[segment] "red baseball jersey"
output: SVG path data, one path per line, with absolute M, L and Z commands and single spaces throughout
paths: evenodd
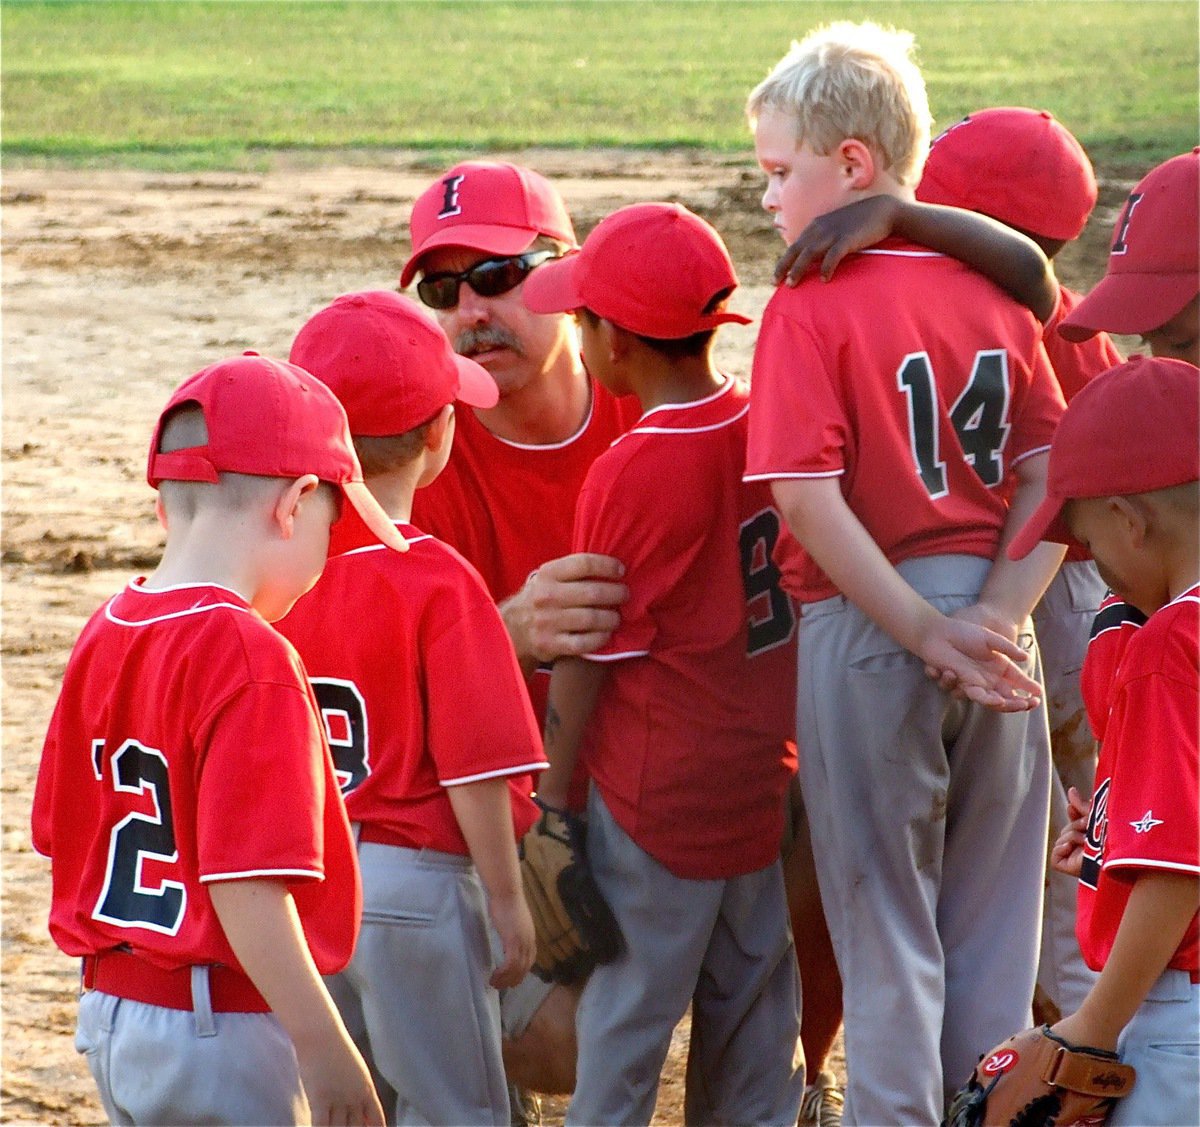
M 1146 621 L 1146 616 L 1140 611 L 1109 592 L 1101 603 L 1091 628 L 1081 673 L 1081 692 L 1091 728 L 1097 740 L 1103 740 L 1108 719 L 1112 688 L 1116 672 L 1127 645 L 1136 632 Z
M 417 491 L 413 505 L 413 523 L 456 549 L 479 571 L 495 602 L 501 602 L 519 590 L 536 567 L 569 553 L 576 500 L 587 472 L 595 458 L 632 424 L 640 414 L 636 398 L 617 399 L 592 379 L 592 407 L 580 430 L 565 442 L 551 445 L 524 445 L 506 441 L 490 433 L 471 410 L 458 411 L 453 453 L 444 471 L 429 485 Z M 539 667 L 527 682 L 539 725 L 544 719 L 550 667 Z
M 103 606 L 86 625 L 70 657 L 39 765 L 32 813 L 33 847 L 52 859 L 51 934 L 62 951 L 78 957 L 125 945 L 166 970 L 199 962 L 239 966 L 211 904 L 208 883 L 242 879 L 278 879 L 290 887 L 317 967 L 324 974 L 336 973 L 351 959 L 361 914 L 361 892 L 353 843 L 311 691 L 295 651 L 239 595 L 225 588 L 198 584 L 148 591 L 138 580 Z
M 399 524 L 411 550 L 402 556 L 380 545 L 362 525 L 346 520 L 338 523 L 339 539 L 319 581 L 276 626 L 300 652 L 318 700 L 350 820 L 385 828 L 398 845 L 466 855 L 469 851 L 446 792 L 448 787 L 491 778 L 509 779 L 515 832 L 520 837 L 537 819 L 530 774 L 547 766 L 513 647 L 495 605 L 477 572 L 454 550 L 410 525 Z
M 1068 404 L 1077 392 L 1093 377 L 1123 362 L 1123 358 L 1108 334 L 1102 331 L 1079 343 L 1068 342 L 1058 331 L 1058 326 L 1076 307 L 1082 299 L 1080 295 L 1065 287 L 1060 287 L 1060 300 L 1050 320 L 1043 329 L 1043 343 L 1065 399 Z M 1080 545 L 1072 544 L 1067 547 L 1066 562 L 1077 562 L 1091 559 L 1090 553 Z
M 975 272 L 953 259 L 893 239 L 848 259 L 827 284 L 811 273 L 796 287 L 779 286 L 764 313 L 754 356 L 747 468 L 748 480 L 837 477 L 850 507 L 892 563 L 932 554 L 959 554 L 994 559 L 1007 512 L 1006 491 L 1011 468 L 1023 458 L 1046 451 L 1065 405 L 1041 341 L 1041 328 L 1032 315 Z M 777 552 L 786 587 L 804 603 L 837 594 L 836 588 L 786 529 Z
M 1194 587 L 1149 617 L 1145 624 L 1130 637 L 1115 676 L 1106 735 L 1101 744 L 1095 788 L 1088 821 L 1079 889 L 1077 931 L 1085 961 L 1096 971 L 1105 966 L 1135 878 L 1151 870 L 1200 875 L 1200 745 L 1196 726 L 1200 699 L 1200 587 Z M 1194 917 L 1168 966 L 1189 971 L 1200 969 L 1198 918 Z
M 794 606 L 780 587 L 771 554 L 782 524 L 765 484 L 743 484 L 748 393 L 743 385 L 729 379 L 717 394 L 695 403 L 667 405 L 651 411 L 594 463 L 579 499 L 573 549 L 607 553 L 625 562 L 630 595 L 613 638 L 591 658 L 611 664 L 583 746 L 587 766 L 614 818 L 640 846 L 681 878 L 722 879 L 763 868 L 778 856 L 784 793 L 797 764 L 793 745 L 796 663 Z

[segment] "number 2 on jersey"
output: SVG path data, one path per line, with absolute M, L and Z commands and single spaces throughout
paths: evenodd
M 137 927 L 175 936 L 182 922 L 186 903 L 186 887 L 179 882 L 162 879 L 157 888 L 148 886 L 142 876 L 146 860 L 173 863 L 178 861 L 172 814 L 167 761 L 162 752 L 129 739 L 111 756 L 112 787 L 118 792 L 151 796 L 151 813 L 131 812 L 118 822 L 110 834 L 108 863 L 103 887 L 92 917 L 123 927 Z
M 998 485 L 1003 477 L 1002 451 L 1008 436 L 1009 387 L 1006 350 L 981 350 L 976 354 L 970 379 L 950 411 L 950 419 L 967 463 L 971 465 L 982 483 L 989 487 Z M 907 396 L 910 442 L 917 472 L 931 497 L 937 499 L 948 492 L 945 462 L 941 455 L 938 430 L 937 387 L 928 354 L 921 352 L 906 355 L 897 372 L 898 387 Z

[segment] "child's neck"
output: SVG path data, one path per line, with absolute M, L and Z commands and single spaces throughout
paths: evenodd
M 227 528 L 210 527 L 210 522 L 200 519 L 182 528 L 169 530 L 161 562 L 145 580 L 145 587 L 151 590 L 194 585 L 214 585 L 233 590 L 251 604 L 257 591 L 259 576 L 257 545 L 240 537 L 231 537 Z
M 394 470 L 368 477 L 365 482 L 369 490 L 389 518 L 394 522 L 408 522 L 411 517 L 413 497 L 419 484 L 424 461 L 419 457 L 415 462 Z
M 726 379 L 707 356 L 675 362 L 667 362 L 630 377 L 630 383 L 644 413 L 665 405 L 692 403 L 709 397 L 719 391 Z

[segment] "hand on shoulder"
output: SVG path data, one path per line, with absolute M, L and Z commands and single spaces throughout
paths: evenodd
M 500 609 L 523 667 L 565 656 L 578 656 L 592 652 L 604 644 L 620 623 L 619 606 L 628 598 L 628 590 L 622 581 L 624 566 L 612 557 L 591 553 L 577 553 L 549 561 L 538 568 L 528 579 L 522 589 L 501 605 Z

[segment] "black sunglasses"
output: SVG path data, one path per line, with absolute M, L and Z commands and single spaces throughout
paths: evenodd
M 417 292 L 423 303 L 435 310 L 447 310 L 455 308 L 459 301 L 460 286 L 465 281 L 480 297 L 494 297 L 508 292 L 524 281 L 534 268 L 546 260 L 558 256 L 552 249 L 527 252 L 518 256 L 498 257 L 487 259 L 462 272 L 443 272 L 425 275 L 417 284 Z

